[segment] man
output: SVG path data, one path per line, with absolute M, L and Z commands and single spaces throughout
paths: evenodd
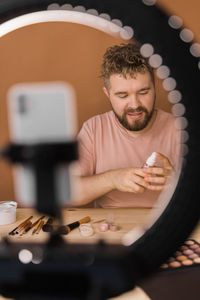
M 103 114 L 95 116 L 85 122 L 78 136 L 80 155 L 79 165 L 80 171 L 79 184 L 80 190 L 79 201 L 79 205 L 84 205 L 94 200 L 95 207 L 151 207 L 155 204 L 160 192 L 165 186 L 167 178 L 173 170 L 177 170 L 179 162 L 179 152 L 180 144 L 178 140 L 177 132 L 174 126 L 174 117 L 170 114 L 155 108 L 155 101 L 156 97 L 154 75 L 153 70 L 145 58 L 142 57 L 139 51 L 134 44 L 123 44 L 108 48 L 104 56 L 102 67 L 102 76 L 104 80 L 104 85 L 103 90 L 110 102 L 113 110 Z M 155 167 L 143 168 L 145 161 L 153 152 L 157 152 L 157 161 Z

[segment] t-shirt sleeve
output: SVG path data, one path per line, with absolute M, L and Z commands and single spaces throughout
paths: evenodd
M 83 125 L 77 137 L 78 144 L 79 158 L 77 164 L 79 176 L 89 176 L 94 174 L 95 172 L 95 166 L 94 159 L 95 161 L 94 154 L 94 132 L 92 128 L 92 122 L 91 122 L 86 121 Z

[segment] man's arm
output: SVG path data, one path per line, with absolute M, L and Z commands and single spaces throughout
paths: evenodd
M 151 190 L 158 191 L 162 190 L 165 186 L 167 178 L 174 171 L 168 159 L 163 155 L 157 152 L 157 156 L 161 159 L 163 163 L 163 167 L 136 168 L 124 168 L 112 170 L 107 171 L 103 173 L 90 176 L 76 176 L 76 184 L 78 192 L 75 201 L 77 205 L 85 205 L 98 198 L 113 190 L 118 190 L 123 192 L 142 193 L 147 189 Z
M 124 192 L 143 193 L 145 189 L 149 187 L 149 183 L 145 182 L 144 176 L 146 176 L 144 169 L 140 168 L 124 168 L 122 169 L 110 170 L 103 173 L 90 176 L 86 176 L 82 177 L 80 176 L 76 177 L 77 194 L 75 201 L 77 205 L 84 205 L 89 203 L 95 199 L 100 197 L 113 190 L 118 190 Z

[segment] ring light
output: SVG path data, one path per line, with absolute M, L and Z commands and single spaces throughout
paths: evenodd
M 199 134 L 200 128 L 198 103 L 200 98 L 200 91 L 199 87 L 200 77 L 200 65 L 199 61 L 200 53 L 200 45 L 193 40 L 193 35 L 190 30 L 183 28 L 181 19 L 174 16 L 169 16 L 156 5 L 154 0 L 126 0 L 120 1 L 116 6 L 116 1 L 112 0 L 108 1 L 104 0 L 84 0 L 84 8 L 81 0 L 57 1 L 39 0 L 19 1 L 9 0 L 3 0 L 0 5 L 0 18 L 5 22 L 15 17 L 27 14 L 46 10 L 59 11 L 65 6 L 68 10 L 72 8 L 72 12 L 78 10 L 82 13 L 88 13 L 99 14 L 100 17 L 106 14 L 111 20 L 120 20 L 124 25 L 121 30 L 132 29 L 131 34 L 135 33 L 133 37 L 141 43 L 141 52 L 144 56 L 149 57 L 149 61 L 154 68 L 157 68 L 157 76 L 163 79 L 163 87 L 168 93 L 168 98 L 174 105 L 172 109 L 177 118 L 177 126 L 183 130 L 183 142 L 186 141 L 183 147 L 183 166 L 179 177 L 175 183 L 175 190 L 170 196 L 165 208 L 154 223 L 138 238 L 134 241 L 120 246 L 122 248 L 126 248 L 129 254 L 129 263 L 125 266 L 134 269 L 133 274 L 135 275 L 129 286 L 125 289 L 132 288 L 139 278 L 146 275 L 160 266 L 163 261 L 168 258 L 189 235 L 197 223 L 199 218 L 200 207 L 199 194 L 200 194 L 197 171 L 200 160 Z M 112 294 L 118 294 L 124 290 L 123 286 Z

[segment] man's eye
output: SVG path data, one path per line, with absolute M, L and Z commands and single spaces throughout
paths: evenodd
M 128 96 L 126 95 L 121 95 L 118 97 L 122 98 L 126 98 Z
M 148 94 L 149 91 L 142 91 L 144 92 L 139 92 L 139 95 L 144 95 Z

